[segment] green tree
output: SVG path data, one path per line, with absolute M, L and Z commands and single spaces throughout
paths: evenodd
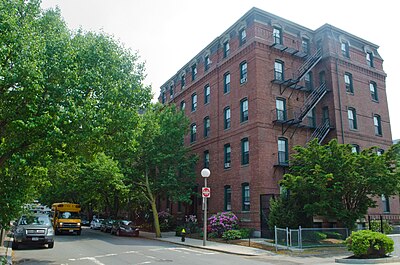
M 190 202 L 190 197 L 193 193 L 193 188 L 195 184 L 195 176 L 194 169 L 197 158 L 189 153 L 189 148 L 185 147 L 183 142 L 184 136 L 188 133 L 189 121 L 182 111 L 177 111 L 175 106 L 163 106 L 159 104 L 155 105 L 147 109 L 141 117 L 141 133 L 139 139 L 140 144 L 134 155 L 134 160 L 130 166 L 131 172 L 127 173 L 132 179 L 134 188 L 138 188 L 141 193 L 145 196 L 151 208 L 153 214 L 155 231 L 157 238 L 161 236 L 160 228 L 156 203 L 159 196 L 167 196 L 173 201 Z
M 152 97 L 150 87 L 143 86 L 144 66 L 138 62 L 138 56 L 104 33 L 72 32 L 67 28 L 58 10 L 40 11 L 40 0 L 0 0 L 0 175 L 0 223 L 4 226 L 15 216 L 20 209 L 21 204 L 38 195 L 37 191 L 43 187 L 53 187 L 49 181 L 54 177 L 48 173 L 58 171 L 57 177 L 64 177 L 67 184 L 74 183 L 66 178 L 73 178 L 73 169 L 77 175 L 80 171 L 77 157 L 82 157 L 86 162 L 101 152 L 111 157 L 125 149 L 134 150 L 136 145 L 136 128 L 139 121 L 139 110 L 144 108 L 149 104 Z M 56 167 L 66 167 L 69 163 L 75 164 L 73 168 L 63 172 Z M 74 197 L 79 195 L 68 194 Z
M 376 148 L 364 149 L 360 154 L 352 153 L 352 145 L 344 144 L 338 144 L 336 140 L 332 140 L 326 145 L 321 146 L 315 139 L 305 147 L 295 146 L 296 153 L 292 157 L 290 169 L 290 173 L 285 175 L 280 184 L 290 192 L 290 196 L 294 202 L 294 210 L 304 208 L 304 213 L 310 221 L 314 215 L 324 216 L 330 218 L 335 218 L 349 228 L 353 228 L 356 221 L 367 213 L 368 208 L 376 206 L 373 196 L 390 195 L 396 194 L 399 181 L 398 176 L 388 167 L 386 154 L 381 156 L 376 153 Z

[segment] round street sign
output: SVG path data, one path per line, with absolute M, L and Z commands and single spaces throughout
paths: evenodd
M 210 198 L 211 191 L 209 187 L 203 187 L 202 190 L 202 197 L 205 198 Z

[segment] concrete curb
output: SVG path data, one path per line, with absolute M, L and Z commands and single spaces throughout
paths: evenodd
M 204 246 L 197 244 L 192 244 L 187 242 L 185 243 L 180 241 L 179 237 L 171 236 L 171 234 L 167 235 L 164 236 L 166 237 L 157 238 L 149 232 L 145 232 L 140 235 L 140 237 L 152 240 L 154 240 L 171 243 L 182 246 L 185 246 L 200 249 L 204 249 L 228 254 L 232 254 L 242 256 L 258 256 L 266 254 L 272 255 L 271 254 L 270 252 L 257 249 L 253 251 L 260 253 L 250 253 L 253 248 L 245 247 L 243 245 L 243 249 L 246 249 L 250 251 L 245 252 L 241 252 L 241 251 L 237 249 L 233 250 L 226 249 L 226 247 L 230 245 L 221 243 L 225 247 L 218 247 L 218 243 L 214 246 Z M 210 241 L 206 241 L 210 244 L 215 244 L 215 242 Z M 232 245 L 233 249 L 236 246 Z
M 348 264 L 378 264 L 393 263 L 397 263 L 397 261 L 400 265 L 400 258 L 398 257 L 385 257 L 387 258 L 369 259 L 349 259 L 351 258 L 335 259 L 336 264 L 337 263 Z
M 190 247 L 200 249 L 204 249 L 219 252 L 228 254 L 232 254 L 242 256 L 260 256 L 261 254 L 242 253 L 232 252 L 234 251 L 223 250 L 221 249 L 204 246 L 199 246 L 182 243 L 173 241 L 165 240 L 164 240 L 161 238 L 155 238 L 152 240 L 156 240 L 171 243 L 178 245 Z

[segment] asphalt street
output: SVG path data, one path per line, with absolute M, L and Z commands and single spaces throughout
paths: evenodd
M 86 265 L 112 265 L 127 264 L 134 265 L 155 264 L 210 265 L 214 264 L 229 265 L 261 264 L 266 265 L 270 264 L 293 265 L 296 263 L 280 263 L 278 260 L 273 263 L 268 262 L 260 257 L 246 257 L 212 251 L 208 250 L 175 245 L 168 242 L 164 242 L 141 238 L 119 237 L 98 231 L 91 230 L 87 228 L 82 231 L 82 236 L 72 235 L 61 235 L 57 236 L 53 250 L 45 247 L 39 247 L 27 246 L 13 252 L 13 256 L 14 264 L 30 264 L 28 265 L 39 264 Z

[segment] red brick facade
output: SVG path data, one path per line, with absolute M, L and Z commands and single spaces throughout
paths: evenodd
M 288 144 L 288 154 L 295 145 L 305 145 L 317 129 L 324 132 L 321 128 L 325 121 L 329 118 L 330 128 L 328 134 L 320 139 L 323 144 L 335 138 L 341 143 L 348 143 L 356 145 L 361 149 L 373 146 L 386 150 L 392 143 L 385 83 L 386 75 L 382 67 L 382 60 L 377 50 L 378 46 L 326 23 L 315 31 L 258 9 L 253 8 L 226 31 L 211 43 L 161 87 L 160 101 L 166 103 L 174 103 L 178 106 L 185 101 L 185 112 L 196 127 L 196 140 L 192 142 L 190 133 L 185 139 L 185 143 L 191 146 L 192 150 L 199 155 L 198 172 L 204 167 L 204 151 L 208 151 L 210 158 L 209 166 L 211 173 L 208 182 L 212 192 L 208 203 L 210 214 L 225 210 L 225 186 L 231 186 L 231 210 L 252 227 L 260 227 L 260 220 L 268 214 L 268 205 L 260 205 L 261 200 L 268 201 L 269 197 L 280 193 L 278 182 L 286 171 L 286 164 L 278 161 L 278 139 L 285 139 Z M 311 73 L 313 89 L 306 89 L 305 76 L 298 72 L 309 58 L 317 60 L 315 65 L 309 65 L 304 71 Z M 277 121 L 276 100 L 282 99 L 286 104 L 286 116 L 283 121 Z M 247 138 L 249 143 L 249 164 L 242 165 L 242 140 Z M 323 82 L 319 79 L 325 79 L 327 94 L 315 96 L 318 101 L 309 103 L 312 91 L 318 90 Z M 250 186 L 250 210 L 243 206 L 243 183 Z M 248 121 L 241 121 L 241 102 L 244 98 L 248 101 Z M 353 130 L 349 128 L 348 109 L 354 109 L 357 128 Z M 284 79 L 280 81 L 275 79 L 275 62 L 282 63 Z M 390 200 L 391 213 L 399 214 L 399 199 L 393 196 Z M 230 168 L 226 168 L 224 149 L 225 144 L 230 144 L 231 150 Z M 315 106 L 313 119 L 300 114 L 310 104 Z M 224 110 L 230 108 L 231 116 L 229 129 L 224 128 Z M 381 135 L 375 135 L 374 115 L 379 115 L 381 126 Z M 195 212 L 201 217 L 201 205 L 199 199 L 196 205 L 186 210 L 186 214 Z M 204 117 L 210 117 L 210 136 L 204 137 Z M 230 73 L 230 92 L 224 94 L 224 77 L 226 73 Z M 346 92 L 345 72 L 352 77 L 352 93 Z M 370 82 L 376 83 L 377 100 L 371 99 Z M 244 79 L 240 72 L 242 62 L 247 62 L 247 78 Z M 210 101 L 205 103 L 204 87 L 210 85 Z M 192 97 L 197 94 L 197 108 L 192 112 Z M 273 33 L 274 28 L 280 30 L 281 44 L 277 44 L 277 33 Z M 367 52 L 372 54 L 373 67 L 366 61 Z M 229 54 L 224 58 L 224 45 L 229 41 Z M 192 73 L 194 64 L 197 69 L 196 79 L 192 81 Z M 181 90 L 181 75 L 185 73 L 185 86 Z M 344 56 L 341 49 L 343 44 L 348 50 L 348 57 Z M 244 42 L 239 40 L 243 29 L 246 33 Z M 211 61 L 206 71 L 205 60 L 207 56 Z M 199 173 L 199 191 L 203 183 Z M 382 212 L 382 207 L 371 211 Z M 320 47 L 322 55 L 316 54 Z M 305 44 L 309 43 L 307 52 Z M 170 91 L 173 87 L 172 97 Z

